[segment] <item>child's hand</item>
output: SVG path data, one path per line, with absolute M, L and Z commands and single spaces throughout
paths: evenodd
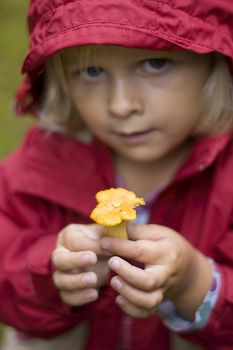
M 55 285 L 60 291 L 60 295 L 64 302 L 73 306 L 79 306 L 93 301 L 98 298 L 98 290 L 105 282 L 109 270 L 108 266 L 107 259 L 103 257 L 103 253 L 100 247 L 100 237 L 104 236 L 103 228 L 97 225 L 77 225 L 73 224 L 66 227 L 59 233 L 56 248 L 52 255 L 52 261 L 56 269 L 53 278 Z
M 193 319 L 196 311 L 202 301 L 210 286 L 212 274 L 210 265 L 207 258 L 190 245 L 181 235 L 169 228 L 157 225 L 130 225 L 128 232 L 130 240 L 125 240 L 110 238 L 103 238 L 101 242 L 102 249 L 117 255 L 111 258 L 109 262 L 109 267 L 118 275 L 112 278 L 111 285 L 119 294 L 116 301 L 123 310 L 128 314 L 134 317 L 146 317 L 154 313 L 156 306 L 166 299 L 172 300 L 181 313 L 189 319 Z M 142 269 L 133 265 L 118 256 L 128 259 L 132 259 L 144 264 L 146 269 Z

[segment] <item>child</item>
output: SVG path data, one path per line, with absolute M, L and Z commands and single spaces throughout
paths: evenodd
M 2 163 L 0 172 L 1 186 L 0 204 L 1 242 L 0 249 L 1 269 L 0 273 L 1 321 L 17 329 L 18 333 L 11 333 L 6 348 L 25 349 L 77 349 L 100 350 L 125 349 L 149 350 L 157 348 L 165 350 L 174 349 L 170 335 L 176 333 L 207 350 L 233 349 L 233 243 L 232 236 L 233 186 L 232 182 L 233 164 L 232 126 L 233 122 L 233 95 L 231 74 L 233 55 L 233 3 L 229 0 L 132 1 L 126 0 L 83 1 L 31 0 L 29 12 L 30 50 L 22 67 L 27 79 L 18 94 L 16 107 L 19 113 L 32 112 L 37 116 L 38 125 L 30 131 L 23 145 Z M 128 240 L 106 238 L 103 228 L 92 223 L 89 216 L 96 204 L 95 192 L 112 187 L 126 187 L 145 199 L 147 204 L 138 211 L 138 225 L 128 225 Z M 185 349 L 191 349 L 191 345 L 185 345 Z

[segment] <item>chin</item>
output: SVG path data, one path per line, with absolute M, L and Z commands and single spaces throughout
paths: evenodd
M 133 155 L 125 155 L 125 159 L 126 157 L 129 161 L 133 161 L 139 163 L 144 163 L 144 164 L 148 163 L 152 163 L 157 161 L 161 159 L 163 156 L 159 157 L 161 156 L 156 157 L 153 153 L 153 155 L 143 154 L 137 154 Z

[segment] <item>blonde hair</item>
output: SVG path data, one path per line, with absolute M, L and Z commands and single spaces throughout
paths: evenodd
M 67 64 L 71 62 L 80 62 L 87 66 L 90 57 L 94 58 L 96 50 L 102 46 L 84 46 L 86 47 L 71 48 L 65 49 L 52 56 L 48 61 L 45 67 L 45 89 L 39 113 L 41 122 L 46 128 L 51 129 L 55 127 L 61 128 L 65 132 L 77 132 L 83 124 L 81 118 L 74 107 L 70 97 L 68 79 L 66 69 Z M 211 72 L 206 82 L 203 87 L 203 92 L 200 103 L 200 112 L 197 125 L 192 134 L 196 136 L 217 134 L 231 130 L 233 126 L 233 81 L 225 57 L 217 53 L 212 53 L 213 63 Z
M 212 135 L 230 131 L 233 127 L 233 80 L 228 66 L 226 57 L 216 53 L 212 54 L 213 60 L 213 64 L 211 72 L 206 82 L 203 87 L 203 92 L 201 100 L 200 112 L 197 126 L 194 131 L 194 135 Z

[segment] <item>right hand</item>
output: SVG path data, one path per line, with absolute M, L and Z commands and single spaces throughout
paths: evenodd
M 60 296 L 64 302 L 72 306 L 80 306 L 96 300 L 99 294 L 99 288 L 105 284 L 109 270 L 108 265 L 108 259 L 104 255 L 100 245 L 100 240 L 105 234 L 103 227 L 95 224 L 86 225 L 72 224 L 65 227 L 58 235 L 56 247 L 52 254 L 52 262 L 56 269 L 53 279 L 55 285 L 60 291 Z

